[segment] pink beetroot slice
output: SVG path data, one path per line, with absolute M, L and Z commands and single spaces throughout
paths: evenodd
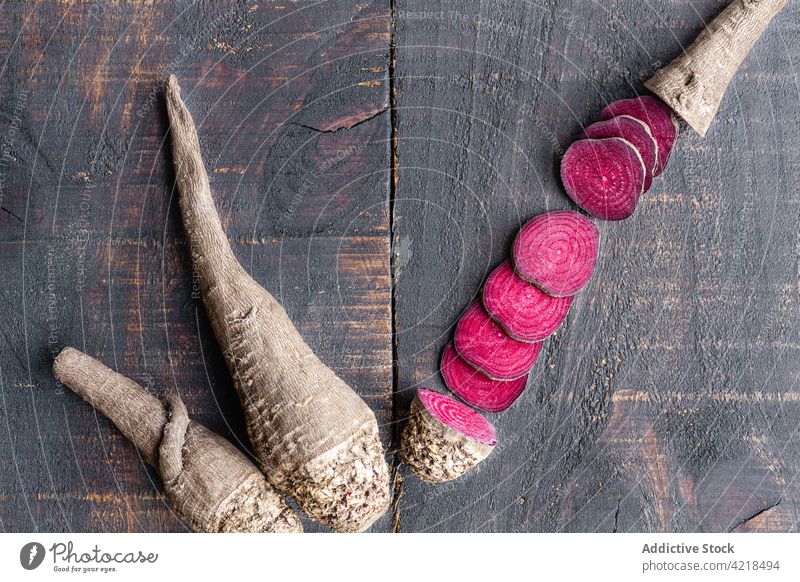
M 599 247 L 599 231 L 592 221 L 577 212 L 567 210 L 551 212 L 540 215 L 527 222 L 519 232 L 514 243 L 513 254 L 516 271 L 521 278 L 534 284 L 548 294 L 558 297 L 572 296 L 582 289 L 591 278 L 596 264 Z
M 507 260 L 497 267 L 486 281 L 482 295 L 484 308 L 492 319 L 498 322 L 511 337 L 520 341 L 531 342 L 544 340 L 558 329 L 567 315 L 572 301 L 572 296 L 556 297 L 549 295 L 521 278 L 515 272 L 512 263 Z
M 446 385 L 455 395 L 468 404 L 487 412 L 494 413 L 501 412 L 509 408 L 523 392 L 527 384 L 528 374 L 514 380 L 506 381 L 493 380 L 464 361 L 456 352 L 452 345 L 448 345 L 443 352 L 441 360 L 441 371 Z
M 450 397 L 428 389 L 420 388 L 418 392 L 418 398 L 431 415 L 450 428 L 474 440 L 486 445 L 492 446 L 496 445 L 496 431 L 493 425 L 476 411 Z
M 636 118 L 646 123 L 658 145 L 658 153 L 656 166 L 653 175 L 658 176 L 666 166 L 673 148 L 677 140 L 679 124 L 671 109 L 659 99 L 648 95 L 640 96 L 640 97 L 616 101 L 608 105 L 601 111 L 600 119 L 605 120 L 624 115 Z
M 653 175 L 657 163 L 658 149 L 657 143 L 646 124 L 638 119 L 627 115 L 622 115 L 606 120 L 595 123 L 587 127 L 583 133 L 583 137 L 589 139 L 600 139 L 616 137 L 624 139 L 632 144 L 640 154 L 645 165 L 645 180 L 643 188 L 645 192 L 649 189 L 652 183 Z
M 469 307 L 458 322 L 455 333 L 454 346 L 460 356 L 470 364 L 494 380 L 511 380 L 519 378 L 527 373 L 535 363 L 541 348 L 541 342 L 533 343 L 521 342 L 508 336 L 498 324 L 491 319 L 479 301 L 475 301 Z
M 575 142 L 566 150 L 561 163 L 561 178 L 568 195 L 584 210 L 596 217 L 605 220 L 622 220 L 628 218 L 635 210 L 638 200 L 644 189 L 646 170 L 641 155 L 631 143 L 621 138 L 607 138 L 605 139 L 583 139 Z

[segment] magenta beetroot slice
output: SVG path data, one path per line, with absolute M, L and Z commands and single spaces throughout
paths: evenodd
M 457 324 L 454 341 L 455 348 L 460 356 L 470 364 L 494 380 L 511 380 L 519 378 L 527 373 L 535 363 L 541 348 L 541 343 L 531 343 L 521 342 L 508 336 L 500 326 L 490 318 L 478 300 L 470 305 Z
M 599 247 L 599 231 L 592 221 L 577 212 L 567 210 L 546 213 L 538 216 L 527 222 L 519 232 L 514 242 L 513 253 L 516 272 L 522 278 L 534 284 L 550 295 L 561 297 L 572 296 L 582 289 L 590 279 L 595 268 Z
M 456 352 L 452 345 L 448 345 L 443 352 L 441 360 L 441 372 L 448 389 L 466 403 L 487 412 L 494 413 L 501 412 L 509 408 L 523 392 L 527 384 L 528 374 L 514 380 L 507 381 L 493 380 L 464 361 Z
M 590 139 L 601 139 L 615 137 L 624 139 L 633 145 L 640 154 L 645 165 L 645 180 L 643 188 L 645 192 L 650 188 L 657 162 L 658 146 L 647 125 L 643 122 L 631 116 L 622 115 L 592 124 L 584 130 L 583 137 Z
M 493 425 L 476 411 L 450 397 L 421 387 L 418 392 L 419 400 L 429 413 L 445 425 L 470 438 L 483 444 L 492 446 L 496 445 L 496 431 Z
M 527 342 L 544 340 L 559 328 L 568 313 L 573 297 L 556 297 L 549 295 L 517 275 L 511 262 L 507 260 L 497 267 L 486 281 L 482 295 L 484 307 L 491 318 L 499 323 L 508 334 L 515 339 Z
M 644 187 L 646 171 L 641 155 L 630 142 L 619 138 L 607 138 L 605 139 L 585 139 L 574 142 L 566 151 L 561 162 L 561 178 L 568 195 L 584 210 L 596 217 L 605 220 L 623 220 L 633 214 Z
M 601 111 L 600 120 L 606 120 L 623 115 L 631 116 L 641 120 L 647 124 L 658 145 L 658 153 L 657 162 L 653 175 L 658 176 L 666 166 L 673 147 L 677 140 L 679 124 L 671 109 L 659 99 L 648 95 L 640 96 L 640 97 L 616 101 L 610 104 Z

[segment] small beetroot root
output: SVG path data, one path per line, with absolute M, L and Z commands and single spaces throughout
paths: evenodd
M 490 413 L 496 413 L 504 411 L 510 407 L 524 391 L 528 380 L 528 374 L 514 380 L 506 381 L 493 380 L 464 361 L 457 353 L 452 345 L 448 345 L 442 353 L 441 364 L 441 372 L 447 388 L 469 405 Z
M 645 181 L 643 189 L 645 193 L 650 188 L 658 160 L 658 145 L 647 124 L 633 117 L 626 115 L 620 115 L 607 120 L 595 123 L 587 127 L 582 134 L 585 139 L 600 139 L 616 137 L 624 139 L 632 144 L 640 154 L 645 165 Z
M 551 335 L 560 327 L 569 311 L 572 301 L 572 296 L 560 297 L 549 295 L 517 275 L 511 262 L 507 260 L 500 264 L 487 279 L 482 294 L 483 305 L 489 316 L 499 324 L 509 336 L 520 341 L 529 342 L 542 341 Z
M 542 346 L 541 342 L 532 343 L 519 341 L 512 338 L 493 320 L 489 316 L 479 301 L 475 301 L 467 309 L 457 324 L 454 339 L 455 348 L 460 356 L 473 366 L 491 378 L 497 380 L 513 380 L 525 375 L 535 363 Z
M 513 250 L 515 268 L 518 275 L 553 296 L 562 297 L 575 295 L 588 283 L 594 271 L 598 255 L 600 238 L 598 229 L 591 220 L 574 211 L 556 211 L 540 215 L 530 220 L 522 227 L 515 240 Z
M 716 114 L 728 86 L 743 60 L 763 33 L 773 17 L 788 4 L 788 0 L 733 0 L 699 35 L 693 43 L 668 65 L 645 82 L 645 86 L 656 94 L 679 115 L 701 136 L 705 135 Z
M 646 170 L 641 156 L 634 146 L 628 141 L 618 138 L 586 139 L 575 141 L 566 151 L 561 162 L 561 178 L 568 195 L 582 208 L 593 216 L 603 220 L 623 220 L 632 215 L 636 208 L 638 200 L 644 189 Z
M 644 95 L 640 97 L 615 101 L 604 108 L 600 115 L 601 120 L 608 120 L 618 116 L 630 116 L 640 120 L 647 125 L 658 146 L 658 157 L 656 166 L 653 172 L 653 176 L 658 176 L 666 166 L 673 148 L 677 140 L 679 125 L 671 109 L 663 101 L 648 95 Z
M 403 460 L 414 474 L 423 480 L 432 483 L 441 483 L 455 479 L 463 475 L 488 456 L 496 446 L 496 431 L 492 424 L 471 408 L 451 398 L 430 390 L 421 388 L 412 402 L 409 419 L 402 434 L 401 443 Z
M 269 484 L 256 466 L 227 440 L 190 419 L 180 397 L 170 396 L 168 407 L 130 379 L 115 372 L 93 358 L 73 348 L 66 348 L 58 356 L 53 365 L 54 375 L 65 385 L 110 419 L 160 473 L 167 498 L 175 510 L 198 532 L 302 532 L 302 526 L 295 513 Z

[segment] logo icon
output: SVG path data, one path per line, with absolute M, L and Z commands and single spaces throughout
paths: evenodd
M 20 562 L 23 568 L 27 570 L 33 570 L 41 565 L 45 557 L 45 549 L 43 545 L 37 542 L 30 542 L 23 546 L 20 552 Z

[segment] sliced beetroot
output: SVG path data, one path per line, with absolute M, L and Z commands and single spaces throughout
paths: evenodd
M 595 268 L 599 247 L 599 231 L 592 221 L 577 212 L 567 210 L 551 212 L 540 215 L 527 222 L 519 232 L 514 243 L 513 253 L 516 272 L 522 278 L 540 288 L 548 294 L 558 297 L 572 296 L 582 289 L 590 279 Z
M 635 210 L 638 200 L 644 189 L 646 170 L 641 155 L 631 143 L 621 138 L 607 138 L 605 139 L 583 139 L 575 142 L 566 150 L 561 163 L 561 178 L 568 195 L 582 208 L 594 216 L 604 220 L 622 220 L 628 218 Z
M 401 436 L 400 454 L 402 459 L 412 473 L 424 481 L 432 483 L 442 483 L 462 476 L 491 454 L 496 444 L 496 432 L 491 423 L 474 410 L 450 397 L 421 388 L 412 401 L 408 420 Z
M 647 124 L 658 145 L 658 159 L 653 175 L 658 176 L 665 168 L 674 145 L 677 139 L 679 126 L 678 122 L 671 109 L 659 99 L 648 95 L 640 96 L 640 97 L 615 101 L 604 108 L 600 114 L 600 120 L 607 120 L 620 115 L 631 116 L 641 120 Z
M 533 343 L 521 342 L 508 336 L 500 326 L 491 319 L 479 301 L 472 303 L 462 316 L 457 325 L 454 340 L 455 349 L 462 358 L 491 378 L 497 380 L 511 380 L 519 378 L 527 373 L 535 363 L 541 348 L 541 342 Z
M 450 397 L 428 389 L 420 388 L 417 394 L 420 402 L 431 415 L 448 427 L 482 444 L 492 446 L 496 444 L 496 431 L 493 425 L 476 411 Z
M 492 413 L 501 412 L 509 408 L 523 392 L 527 384 L 528 374 L 514 380 L 507 381 L 493 380 L 464 361 L 452 346 L 448 345 L 443 352 L 441 360 L 441 371 L 446 385 L 455 395 L 468 404 L 484 411 Z
M 607 120 L 595 123 L 587 127 L 583 133 L 583 138 L 594 139 L 600 139 L 616 137 L 624 139 L 632 144 L 640 154 L 645 165 L 645 179 L 643 190 L 648 191 L 652 183 L 653 173 L 657 166 L 658 152 L 658 146 L 647 124 L 634 117 L 624 115 L 620 115 Z
M 544 340 L 559 328 L 568 313 L 573 297 L 557 297 L 549 295 L 517 275 L 511 262 L 507 260 L 499 265 L 488 278 L 485 284 L 482 296 L 484 309 L 512 338 L 522 341 L 531 342 Z

